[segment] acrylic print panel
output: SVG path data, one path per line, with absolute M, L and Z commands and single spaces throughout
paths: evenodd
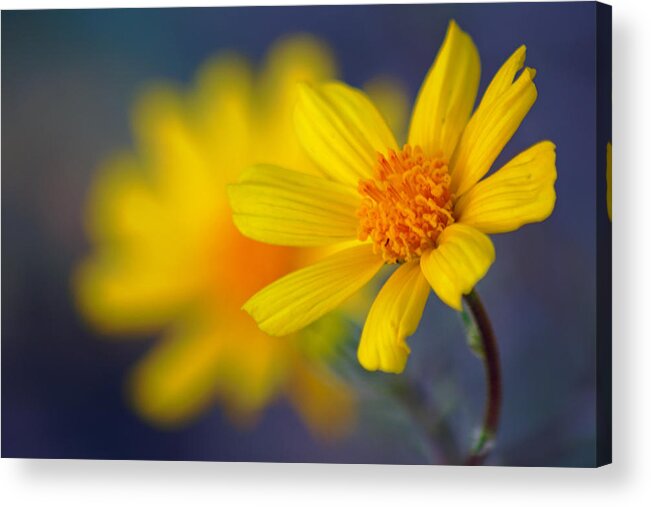
M 7 457 L 593 467 L 610 462 L 610 164 L 610 7 L 589 2 L 571 3 L 468 4 L 3 12 L 2 19 L 2 139 L 3 157 L 2 456 Z

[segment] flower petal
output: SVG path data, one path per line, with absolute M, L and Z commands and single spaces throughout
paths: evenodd
M 229 334 L 220 328 L 217 333 L 207 332 L 203 334 L 193 329 L 179 329 L 167 336 L 161 342 L 156 344 L 150 352 L 136 367 L 130 378 L 129 387 L 131 402 L 138 413 L 150 422 L 162 427 L 174 427 L 186 422 L 194 417 L 208 406 L 216 398 L 217 384 L 221 371 L 220 365 Z
M 85 217 L 88 233 L 96 252 L 78 267 L 72 281 L 79 309 L 85 317 L 103 332 L 131 332 L 150 331 L 170 321 L 180 312 L 205 280 L 202 270 L 188 261 L 192 254 L 196 239 L 189 224 L 196 224 L 177 207 L 168 206 L 153 189 L 135 158 L 127 154 L 108 161 L 98 173 L 91 191 Z
M 479 280 L 483 277 L 494 260 L 495 254 L 492 242 L 486 235 L 467 225 L 456 223 L 444 229 L 438 239 L 438 246 L 424 254 L 421 258 L 420 265 L 424 275 L 432 288 L 442 301 L 457 310 L 461 310 L 461 298 L 463 294 L 468 294 Z
M 147 183 L 146 178 L 137 160 L 131 153 L 121 153 L 104 162 L 97 172 L 90 190 L 84 216 L 86 231 L 92 241 L 99 244 L 121 242 L 139 242 L 144 237 L 161 233 L 163 221 L 161 220 L 162 210 L 160 201 Z
M 506 144 L 511 138 L 536 100 L 537 92 L 534 82 L 535 69 L 525 68 L 518 78 L 513 82 L 516 73 L 524 64 L 526 49 L 523 45 L 506 61 L 494 77 L 477 109 L 470 120 L 462 135 L 450 165 L 452 173 L 451 189 L 458 195 L 463 194 L 486 174 Z
M 257 82 L 255 101 L 255 115 L 252 122 L 253 129 L 254 157 L 253 163 L 263 162 L 317 175 L 322 174 L 309 158 L 301 146 L 295 133 L 293 115 L 298 96 L 299 84 L 304 82 L 313 83 L 334 79 L 337 73 L 334 58 L 329 48 L 320 40 L 306 33 L 282 38 L 272 46 Z
M 140 414 L 151 422 L 164 427 L 174 427 L 186 423 L 197 416 L 217 399 L 227 408 L 229 416 L 240 422 L 251 419 L 277 394 L 286 373 L 284 359 L 287 344 L 262 333 L 244 314 L 221 315 L 217 318 L 195 318 L 178 326 L 156 346 L 146 358 L 137 365 L 131 378 L 130 387 L 132 403 Z
M 362 366 L 368 370 L 380 370 L 393 373 L 401 373 L 404 369 L 410 350 L 405 342 L 406 338 L 416 331 L 430 291 L 430 287 L 422 273 L 418 261 L 401 265 L 387 281 L 377 296 L 369 312 L 362 334 L 358 350 L 358 359 Z
M 149 247 L 143 249 L 135 248 L 129 251 L 108 251 L 95 255 L 81 264 L 74 274 L 72 281 L 78 307 L 81 313 L 103 333 L 129 333 L 150 332 L 171 321 L 180 313 L 202 282 L 195 271 L 184 272 L 181 268 L 183 264 L 175 252 L 170 252 L 170 259 L 150 254 Z M 161 243 L 160 248 L 163 252 L 166 245 Z
M 245 170 L 240 178 L 239 183 L 228 187 L 228 193 L 233 212 L 233 220 L 238 229 L 245 235 L 256 240 L 279 245 L 300 246 L 312 246 L 330 244 L 355 238 L 357 234 L 358 220 L 356 214 L 360 198 L 350 187 L 323 178 L 268 165 L 258 165 Z
M 185 173 L 192 169 L 192 177 L 198 176 L 219 186 L 235 181 L 241 169 L 249 163 L 253 147 L 252 122 L 258 110 L 254 107 L 255 99 L 254 72 L 246 59 L 234 53 L 224 52 L 204 63 L 197 73 L 195 90 L 185 95 L 184 114 L 189 115 L 192 127 L 192 135 L 198 144 L 203 165 L 188 167 L 187 163 L 177 163 L 173 168 L 180 173 L 181 178 L 188 177 Z M 157 128 L 155 123 L 147 127 L 152 131 Z M 204 184 L 208 190 L 214 188 Z
M 522 152 L 494 174 L 478 183 L 462 196 L 456 204 L 455 213 L 458 221 L 489 234 L 513 231 L 525 224 L 545 220 L 552 212 L 556 198 L 554 183 L 556 179 L 555 154 L 555 145 L 548 141 L 543 141 Z
M 335 308 L 369 281 L 383 265 L 382 259 L 373 253 L 372 246 L 366 244 L 341 251 L 326 258 L 319 262 L 283 277 L 260 291 L 247 301 L 243 307 L 256 321 L 262 330 L 272 335 L 285 335 L 304 327 Z
M 398 149 L 395 140 L 384 119 L 364 93 L 341 83 L 334 82 L 312 87 L 306 84 L 301 85 L 294 116 L 296 132 L 303 147 L 314 161 L 329 178 L 356 187 L 360 178 L 369 178 L 372 174 L 372 169 L 376 162 L 378 152 L 385 153 L 390 149 Z
M 455 22 L 451 21 L 443 44 L 421 87 L 413 112 L 409 136 L 409 145 L 419 145 L 427 155 L 435 155 L 441 151 L 446 158 L 451 157 L 460 135 L 467 122 L 476 98 L 480 76 L 480 62 L 478 52 L 470 36 L 461 30 Z
M 494 102 L 512 86 L 515 75 L 524 65 L 526 57 L 526 45 L 520 45 L 503 64 L 494 76 L 483 95 L 481 102 L 488 105 Z
M 188 112 L 184 94 L 173 87 L 162 85 L 150 87 L 139 99 L 134 109 L 132 122 L 138 148 L 138 156 L 153 188 L 161 200 L 177 207 L 179 213 L 188 214 L 191 219 L 196 204 L 204 202 L 209 193 L 214 195 L 214 186 L 217 182 L 216 175 L 221 173 L 206 159 L 192 118 Z M 186 195 L 198 195 L 200 199 L 188 200 Z

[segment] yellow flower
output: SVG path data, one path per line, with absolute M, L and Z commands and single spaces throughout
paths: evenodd
M 313 176 L 265 165 L 251 166 L 229 190 L 235 224 L 245 236 L 279 245 L 310 246 L 346 242 L 350 246 L 317 263 L 279 279 L 253 296 L 243 307 L 270 335 L 293 333 L 333 309 L 368 282 L 384 264 L 400 264 L 377 295 L 368 315 L 358 350 L 359 362 L 367 369 L 401 373 L 410 351 L 405 339 L 417 329 L 431 287 L 441 300 L 460 311 L 462 298 L 484 276 L 494 259 L 494 246 L 486 234 L 512 231 L 527 223 L 541 221 L 549 216 L 555 204 L 555 146 L 546 140 L 527 149 L 490 176 L 483 179 L 532 106 L 537 96 L 533 69 L 527 67 L 515 78 L 525 61 L 525 46 L 519 47 L 497 72 L 472 116 L 480 75 L 479 55 L 472 39 L 451 21 L 444 43 L 422 86 L 413 111 L 407 145 L 401 150 L 382 116 L 363 93 L 338 82 L 302 87 L 295 111 L 295 126 L 300 142 L 319 167 L 323 176 Z
M 87 215 L 87 227 L 94 251 L 77 272 L 74 280 L 78 304 L 84 316 L 105 334 L 136 335 L 166 329 L 166 336 L 136 368 L 129 385 L 134 408 L 154 423 L 171 426 L 184 423 L 218 400 L 234 419 L 248 421 L 279 395 L 286 394 L 313 431 L 333 437 L 348 427 L 354 412 L 353 394 L 324 367 L 329 354 L 295 335 L 281 339 L 263 334 L 240 308 L 249 295 L 274 279 L 311 261 L 315 253 L 267 245 L 243 238 L 231 223 L 225 184 L 235 181 L 243 168 L 253 163 L 269 162 L 317 173 L 300 147 L 293 130 L 292 117 L 297 82 L 334 78 L 334 63 L 328 50 L 307 35 L 279 42 L 270 52 L 261 73 L 255 74 L 245 59 L 233 54 L 223 55 L 206 64 L 198 74 L 196 88 L 187 94 L 166 85 L 147 91 L 137 103 L 133 122 L 137 149 L 112 158 L 100 171 L 91 191 Z M 319 334 L 340 334 L 341 322 L 328 320 L 318 324 Z M 396 112 L 402 98 L 385 98 Z

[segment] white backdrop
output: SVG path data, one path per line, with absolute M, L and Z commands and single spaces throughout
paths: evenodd
M 651 67 L 651 3 L 646 0 L 613 0 L 614 95 L 613 99 L 614 211 L 613 257 L 614 261 L 614 464 L 598 470 L 434 467 L 331 465 L 195 463 L 15 460 L 0 460 L 0 499 L 5 506 L 41 505 L 48 506 L 107 506 L 154 505 L 158 506 L 231 505 L 389 505 L 393 506 L 422 505 L 578 506 L 651 505 L 651 331 L 647 319 L 651 317 L 649 285 L 651 266 L 650 236 L 651 226 Z M 240 4 L 300 4 L 300 1 L 186 2 L 153 0 L 145 1 L 0 1 L 2 9 Z M 319 3 L 351 3 L 326 0 Z

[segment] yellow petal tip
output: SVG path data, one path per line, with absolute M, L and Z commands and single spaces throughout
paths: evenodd
M 461 313 L 462 309 L 461 297 L 457 300 L 452 300 L 450 299 L 444 302 L 453 309 Z
M 525 44 L 521 44 L 516 50 L 514 54 L 517 55 L 518 60 L 520 63 L 520 67 L 522 66 L 526 58 L 527 47 Z
M 399 360 L 388 362 L 384 362 L 375 357 L 368 356 L 358 349 L 357 357 L 360 364 L 365 370 L 373 372 L 376 371 L 380 371 L 384 373 L 399 374 L 403 373 L 406 366 L 408 353 L 405 355 L 404 360 Z

